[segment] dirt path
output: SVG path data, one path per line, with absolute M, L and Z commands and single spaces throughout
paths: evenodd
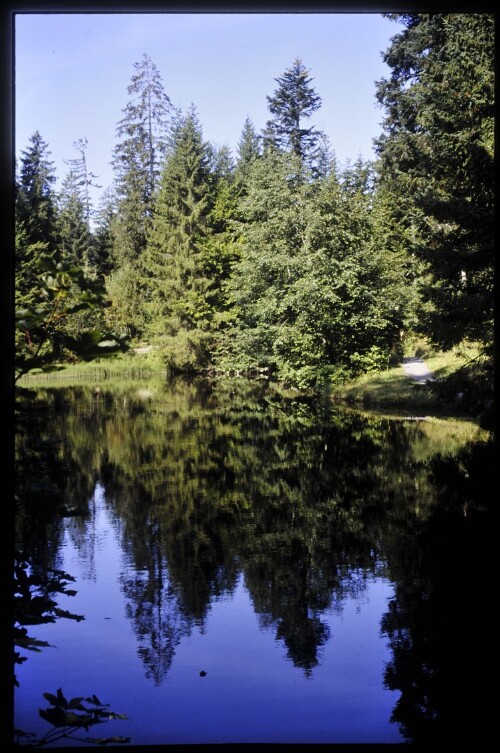
M 405 373 L 413 382 L 424 383 L 428 381 L 434 381 L 434 375 L 428 368 L 426 364 L 422 359 L 415 357 L 408 357 L 403 359 L 403 368 Z

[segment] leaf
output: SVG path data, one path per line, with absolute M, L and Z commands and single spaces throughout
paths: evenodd
M 48 642 L 27 636 L 23 638 L 15 638 L 15 644 L 24 649 L 33 651 L 40 652 L 41 648 L 52 647 L 54 646 Z M 23 657 L 23 662 L 27 657 Z
M 43 697 L 51 704 L 54 706 L 58 706 L 58 700 L 56 696 L 50 693 L 46 692 L 47 693 L 43 693 Z
M 107 706 L 110 704 L 102 704 L 95 694 L 91 697 L 89 697 L 85 698 L 85 701 L 94 705 L 99 706 Z
M 55 708 L 39 709 L 39 713 L 40 717 L 51 724 L 55 727 L 65 726 L 66 714 L 64 710 L 61 707 L 57 706 Z
M 71 699 L 67 708 L 72 709 L 85 710 L 85 708 L 81 702 L 85 699 L 82 697 L 76 697 Z
M 65 725 L 77 728 L 82 727 L 87 730 L 90 726 L 94 725 L 100 721 L 95 719 L 91 714 L 76 714 L 71 711 L 67 711 L 65 715 Z

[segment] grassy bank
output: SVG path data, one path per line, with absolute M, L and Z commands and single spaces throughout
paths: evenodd
M 47 382 L 55 384 L 82 382 L 87 383 L 97 382 L 107 379 L 141 379 L 156 376 L 165 376 L 165 368 L 156 354 L 150 353 L 137 353 L 131 351 L 125 354 L 119 354 L 111 358 L 86 362 L 82 362 L 71 364 L 65 364 L 62 368 L 48 372 L 33 372 L 23 377 L 20 381 L 20 385 Z
M 426 384 L 413 382 L 404 372 L 402 364 L 381 372 L 369 372 L 350 382 L 334 386 L 332 392 L 333 398 L 354 405 L 377 409 L 388 408 L 422 414 L 428 412 L 436 413 L 449 411 L 449 407 L 445 408 L 435 392 Z M 412 339 L 405 346 L 405 356 L 422 358 L 436 379 L 443 379 L 455 373 L 479 354 L 479 348 L 474 344 L 464 343 L 447 352 L 437 352 L 424 340 Z
M 467 411 L 450 409 L 428 385 L 412 381 L 404 372 L 402 363 L 384 371 L 367 373 L 352 381 L 332 386 L 332 399 L 359 408 L 397 413 L 403 412 L 413 415 L 467 415 Z M 115 382 L 129 382 L 134 380 L 163 379 L 167 377 L 165 367 L 157 353 L 143 348 L 116 357 L 87 363 L 69 364 L 59 371 L 30 375 L 23 378 L 20 384 L 48 384 L 57 385 L 81 383 L 92 384 L 111 379 Z M 436 379 L 440 380 L 455 373 L 478 355 L 479 349 L 473 344 L 463 344 L 447 352 L 435 352 L 426 341 L 414 339 L 406 343 L 405 356 L 422 358 Z

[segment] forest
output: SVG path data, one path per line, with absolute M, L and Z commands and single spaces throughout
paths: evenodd
M 493 377 L 494 211 L 494 19 L 490 14 L 388 14 L 399 27 L 383 57 L 391 75 L 375 83 L 375 96 L 385 115 L 374 162 L 355 160 L 340 169 L 335 158 L 335 145 L 311 123 L 323 100 L 313 86 L 313 74 L 299 57 L 275 80 L 275 90 L 267 96 L 269 119 L 260 133 L 248 116 L 243 125 L 236 155 L 205 140 L 195 104 L 183 112 L 172 104 L 158 68 L 146 53 L 134 66 L 111 156 L 114 178 L 95 209 L 89 195 L 97 179 L 87 163 L 87 139 L 79 137 L 59 191 L 48 145 L 36 129 L 16 166 L 15 218 L 16 376 L 81 359 L 87 360 L 139 347 L 152 350 L 170 374 L 262 375 L 300 389 L 321 389 L 400 361 L 405 337 L 417 332 L 444 351 L 465 341 L 479 344 L 481 355 L 466 374 L 483 403 L 491 403 Z

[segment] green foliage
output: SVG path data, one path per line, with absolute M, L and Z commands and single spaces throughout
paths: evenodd
M 60 207 L 60 215 L 59 219 L 61 239 L 60 245 L 62 259 L 67 263 L 89 268 L 91 256 L 92 241 L 90 228 L 85 216 L 86 210 L 84 202 L 80 193 L 78 184 L 79 180 L 77 175 L 70 171 L 63 182 L 61 196 L 59 201 Z
M 105 311 L 105 318 L 108 325 L 111 329 L 125 332 L 131 337 L 139 337 L 144 330 L 147 319 L 145 287 L 140 274 L 139 262 L 127 261 L 111 272 L 105 279 L 106 293 L 109 298 L 110 304 Z
M 146 308 L 148 315 L 147 330 L 164 355 L 167 366 L 172 370 L 195 370 L 206 367 L 210 361 L 218 312 L 223 306 L 222 281 L 217 275 L 224 275 L 231 260 L 230 244 L 225 241 L 220 232 L 218 239 L 214 237 L 214 224 L 223 234 L 225 223 L 221 213 L 231 200 L 226 177 L 218 177 L 221 187 L 217 203 L 214 196 L 213 179 L 210 169 L 210 151 L 203 138 L 195 111 L 192 107 L 187 116 L 179 118 L 173 131 L 170 154 L 165 165 L 155 210 L 153 227 L 149 236 L 147 249 L 141 261 L 145 288 Z
M 488 14 L 393 14 L 403 27 L 383 56 L 392 73 L 377 84 L 377 97 L 387 113 L 375 168 L 359 159 L 339 173 L 327 136 L 304 123 L 322 103 L 300 58 L 276 80 L 277 88 L 267 99 L 271 116 L 261 137 L 246 117 L 235 163 L 228 147 L 206 144 L 194 107 L 170 121 L 171 103 L 164 91 L 159 71 L 146 54 L 135 66 L 114 152 L 115 182 L 102 205 L 95 232 L 90 230 L 89 186 L 94 177 L 86 168 L 86 139 L 74 143 L 81 156 L 73 161 L 57 204 L 53 190 L 54 177 L 46 145 L 37 131 L 23 157 L 16 191 L 16 302 L 21 311 L 15 343 L 21 355 L 20 373 L 39 364 L 44 368 L 72 351 L 85 359 L 121 350 L 124 340 L 103 336 L 107 346 L 98 345 L 99 333 L 111 327 L 154 346 L 170 371 L 245 371 L 277 375 L 288 384 L 309 388 L 398 363 L 407 333 L 428 337 L 440 348 L 449 348 L 465 339 L 480 340 L 493 367 L 493 17 Z M 48 267 L 57 263 L 82 268 L 92 282 L 59 269 L 52 286 L 42 283 Z M 103 292 L 97 281 L 105 282 L 110 305 L 103 310 Z
M 24 374 L 35 369 L 49 371 L 58 368 L 57 361 L 69 355 L 87 360 L 110 356 L 118 352 L 124 352 L 128 347 L 124 336 L 91 331 L 85 331 L 70 335 L 63 329 L 67 319 L 82 310 L 102 306 L 105 300 L 105 292 L 103 286 L 95 280 L 88 280 L 80 268 L 61 264 L 54 266 L 49 258 L 44 264 L 45 271 L 40 276 L 37 289 L 30 304 L 17 308 L 15 316 L 17 338 L 15 367 L 17 380 Z
M 22 154 L 20 172 L 16 193 L 16 231 L 24 233 L 24 240 L 22 248 L 28 249 L 39 243 L 45 244 L 48 254 L 57 256 L 58 239 L 56 196 L 54 191 L 55 175 L 52 163 L 49 159 L 48 145 L 43 140 L 40 134 L 37 130 L 30 139 L 30 145 Z M 25 261 L 24 256 L 16 256 L 16 267 L 22 266 Z
M 55 176 L 52 164 L 48 158 L 48 146 L 37 131 L 31 138 L 29 148 L 23 152 L 19 179 L 16 186 L 15 209 L 15 292 L 17 305 L 31 305 L 36 299 L 35 291 L 38 287 L 38 278 L 45 268 L 48 260 L 55 262 L 60 259 L 58 222 L 56 198 L 54 191 Z
M 165 154 L 167 125 L 171 104 L 165 92 L 159 71 L 148 55 L 144 54 L 140 62 L 134 64 L 135 71 L 127 90 L 131 98 L 124 109 L 124 116 L 117 126 L 117 136 L 120 140 L 114 150 L 115 185 L 118 201 L 118 212 L 114 228 L 113 256 L 116 266 L 138 258 L 144 249 L 151 221 L 155 193 L 158 183 L 162 158 Z
M 282 76 L 275 79 L 278 85 L 272 97 L 267 97 L 269 111 L 273 117 L 267 122 L 264 137 L 265 148 L 271 147 L 291 152 L 310 167 L 312 166 L 322 134 L 313 127 L 305 128 L 301 122 L 304 118 L 309 118 L 321 105 L 321 98 L 310 85 L 311 79 L 308 71 L 300 59 L 296 58 L 290 68 L 286 70 Z
M 411 248 L 427 266 L 430 275 L 422 283 L 422 292 L 427 305 L 421 311 L 419 326 L 440 346 L 448 348 L 466 338 L 483 341 L 488 348 L 493 339 L 494 153 L 493 130 L 494 104 L 494 19 L 491 14 L 411 14 L 394 16 L 406 28 L 394 37 L 384 58 L 392 70 L 391 77 L 378 83 L 378 98 L 386 110 L 385 133 L 378 141 L 381 179 L 395 195 L 399 193 L 408 209 L 407 223 L 412 232 Z
M 240 176 L 245 176 L 250 165 L 254 160 L 261 156 L 261 151 L 260 139 L 250 118 L 246 117 L 238 145 L 237 171 Z
M 219 365 L 223 370 L 269 370 L 288 383 L 301 387 L 309 387 L 329 379 L 333 371 L 343 368 L 352 373 L 386 363 L 401 326 L 404 299 L 395 292 L 388 298 L 387 291 L 395 276 L 389 273 L 395 261 L 373 241 L 372 204 L 368 168 L 359 164 L 348 170 L 341 179 L 334 173 L 316 185 L 306 179 L 301 160 L 293 155 L 272 152 L 252 164 L 237 210 L 238 222 L 234 223 L 240 236 L 241 253 L 228 286 L 235 305 L 236 321 L 226 332 Z

